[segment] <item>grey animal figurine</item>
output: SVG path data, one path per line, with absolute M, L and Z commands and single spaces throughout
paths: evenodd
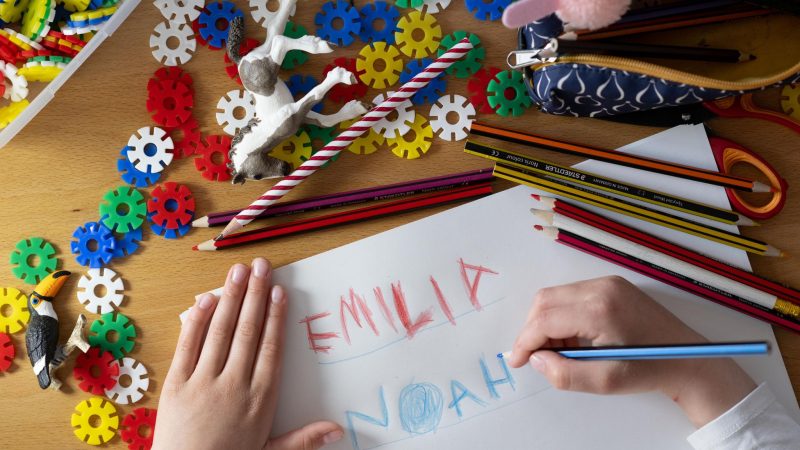
M 336 114 L 324 115 L 310 110 L 322 101 L 329 90 L 339 83 L 351 85 L 357 82 L 355 75 L 343 68 L 338 67 L 328 72 L 326 78 L 301 99 L 295 101 L 279 73 L 285 55 L 292 50 L 299 50 L 313 54 L 332 53 L 331 44 L 318 37 L 309 35 L 298 38 L 290 38 L 282 35 L 291 10 L 295 7 L 296 0 L 283 0 L 273 19 L 267 24 L 267 40 L 244 56 L 238 52 L 244 36 L 244 26 L 242 18 L 231 20 L 226 50 L 231 60 L 237 64 L 243 87 L 253 95 L 255 102 L 255 117 L 234 136 L 229 154 L 230 162 L 228 166 L 232 175 L 232 183 L 240 184 L 248 180 L 259 180 L 287 176 L 292 169 L 290 164 L 268 155 L 271 150 L 283 141 L 295 134 L 302 124 L 311 124 L 326 128 L 362 115 L 368 111 L 368 106 L 356 100 L 348 102 Z
M 52 302 L 70 275 L 69 271 L 58 271 L 49 275 L 40 282 L 28 298 L 28 307 L 31 314 L 31 318 L 26 331 L 26 343 L 28 355 L 40 387 L 44 389 L 51 387 L 56 390 L 60 389 L 62 383 L 55 375 L 55 371 L 64 363 L 76 347 L 85 353 L 90 347 L 83 334 L 86 319 L 83 314 L 79 315 L 78 319 L 71 335 L 64 346 L 59 346 L 59 322 L 58 317 L 53 307 Z

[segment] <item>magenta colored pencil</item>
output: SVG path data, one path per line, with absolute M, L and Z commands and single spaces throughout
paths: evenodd
M 682 290 L 689 292 L 763 321 L 787 328 L 800 333 L 800 323 L 795 322 L 761 306 L 732 294 L 704 284 L 661 267 L 651 264 L 610 248 L 602 246 L 586 238 L 561 230 L 557 230 L 556 242 L 568 246 L 629 269 Z
M 378 201 L 434 192 L 493 180 L 492 168 L 486 168 L 460 173 L 415 180 L 393 184 L 318 196 L 277 204 L 264 211 L 257 219 L 290 215 L 358 204 L 373 201 Z M 241 210 L 232 210 L 222 212 L 212 213 L 193 222 L 193 227 L 212 227 L 225 225 L 238 214 Z

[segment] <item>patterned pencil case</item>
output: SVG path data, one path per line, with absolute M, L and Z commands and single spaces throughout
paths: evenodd
M 704 45 L 725 48 L 734 47 L 757 56 L 755 60 L 741 63 L 714 63 L 703 61 L 648 60 L 596 54 L 552 54 L 546 57 L 537 57 L 531 50 L 542 50 L 564 31 L 563 23 L 554 14 L 519 30 L 519 52 L 513 52 L 518 61 L 520 53 L 531 55 L 529 63 L 519 68 L 524 71 L 526 85 L 531 99 L 543 112 L 560 115 L 603 117 L 708 101 L 783 84 L 800 82 L 800 38 L 795 37 L 800 26 L 800 17 L 776 14 L 737 21 L 735 28 L 728 24 L 711 25 L 690 29 L 683 29 L 637 36 L 635 41 L 645 44 L 664 44 L 690 46 Z

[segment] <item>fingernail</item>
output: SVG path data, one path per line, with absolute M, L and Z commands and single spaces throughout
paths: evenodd
M 239 283 L 243 282 L 245 275 L 245 267 L 241 265 L 234 265 L 231 270 L 231 280 L 235 283 Z
M 258 258 L 253 261 L 252 269 L 253 267 L 253 273 L 254 277 L 259 278 L 264 278 L 267 273 L 267 263 L 263 258 Z
M 323 442 L 325 445 L 333 443 L 338 441 L 342 439 L 343 435 L 342 431 L 337 430 L 329 433 L 323 436 Z
M 280 304 L 284 302 L 285 298 L 285 293 L 283 289 L 280 285 L 275 285 L 272 289 L 271 296 L 272 302 L 275 304 Z
M 201 309 L 209 309 L 212 305 L 214 300 L 214 296 L 211 294 L 202 294 L 197 301 L 197 306 Z
M 545 373 L 546 368 L 546 364 L 544 360 L 539 357 L 535 354 L 533 354 L 530 358 L 529 360 L 532 367 L 536 370 L 541 373 Z

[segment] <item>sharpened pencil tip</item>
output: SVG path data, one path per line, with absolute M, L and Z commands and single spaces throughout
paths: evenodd
M 192 223 L 192 227 L 197 228 L 205 228 L 209 227 L 209 225 L 208 216 L 204 216 L 193 221 Z
M 192 247 L 192 250 L 197 251 L 198 251 L 198 245 L 196 245 Z
M 495 356 L 500 359 L 504 358 L 504 354 L 503 353 L 499 353 Z
M 777 248 L 771 245 L 767 245 L 763 254 L 765 256 L 783 258 L 790 257 L 789 253 L 783 250 Z
M 541 196 L 537 194 L 531 194 L 531 197 L 537 201 L 541 201 Z
M 534 224 L 534 229 L 538 231 L 544 231 L 544 227 L 541 225 L 537 225 L 539 224 L 535 225 Z
M 779 192 L 780 189 L 766 184 L 758 181 L 754 181 L 752 189 L 752 192 L 759 193 L 772 193 Z
M 739 217 L 736 223 L 736 225 L 741 226 L 760 226 L 760 224 L 749 218 L 743 215 L 739 214 Z
M 553 224 L 552 223 L 554 219 L 554 214 L 552 211 L 544 210 L 533 208 L 531 208 L 530 211 L 533 215 L 545 221 L 549 224 Z
M 214 240 L 210 240 L 199 244 L 195 246 L 195 249 L 199 251 L 216 251 L 217 249 L 216 245 Z

